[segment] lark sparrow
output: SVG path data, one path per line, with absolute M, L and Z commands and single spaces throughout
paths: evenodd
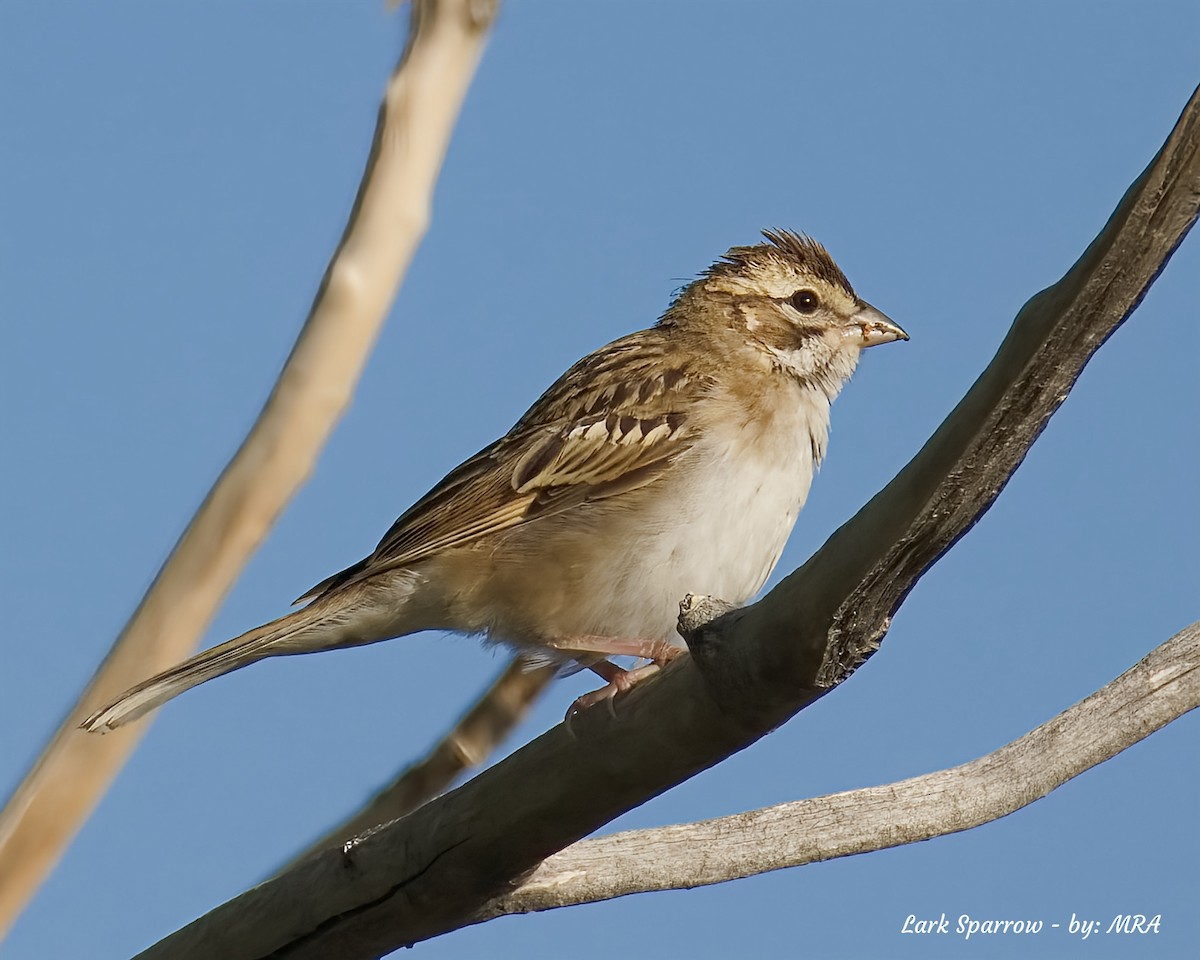
M 864 347 L 909 338 L 901 328 L 859 297 L 821 244 L 789 231 L 764 231 L 767 243 L 733 248 L 679 294 L 655 326 L 621 338 L 578 362 L 551 386 L 507 434 L 459 466 L 398 519 L 370 556 L 315 586 L 301 598 L 308 606 L 197 655 L 137 686 L 84 722 L 94 732 L 129 722 L 197 684 L 265 658 L 366 644 L 425 630 L 455 631 L 509 644 L 527 656 L 578 661 L 610 681 L 606 687 L 575 702 L 580 709 L 623 689 L 647 671 L 625 672 L 603 658 L 628 654 L 662 664 L 674 654 L 678 603 L 690 591 L 740 603 L 759 591 L 778 560 L 825 451 L 831 402 L 854 370 Z

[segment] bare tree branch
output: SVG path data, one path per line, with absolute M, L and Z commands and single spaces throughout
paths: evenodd
M 144 732 L 145 722 L 100 738 L 76 729 L 82 719 L 138 681 L 175 663 L 193 649 L 237 575 L 309 472 L 325 440 L 346 406 L 400 281 L 428 224 L 430 198 L 455 120 L 478 61 L 498 0 L 420 0 L 414 3 L 407 47 L 386 91 L 369 159 L 347 228 L 327 270 L 301 334 L 257 422 L 204 501 L 109 654 L 0 815 L 0 937 L 7 929 L 57 860 Z
M 527 714 L 529 709 L 555 676 L 556 666 L 552 664 L 530 670 L 518 659 L 513 659 L 493 683 L 425 757 L 412 763 L 359 810 L 294 857 L 280 872 L 308 856 L 330 847 L 339 846 L 374 827 L 400 818 L 446 790 L 466 771 L 479 767 Z
M 617 701 L 615 718 L 604 710 L 583 711 L 569 731 L 560 725 L 468 783 L 343 848 L 324 851 L 222 906 L 146 951 L 143 957 L 373 957 L 462 926 L 546 859 L 621 814 L 752 743 L 831 689 L 879 645 L 894 612 L 915 582 L 989 507 L 1097 348 L 1128 317 L 1196 219 L 1200 204 L 1200 91 L 1194 94 L 1162 150 L 1128 191 L 1102 232 L 1062 280 L 1027 303 L 991 364 L 915 459 L 802 567 L 759 603 L 723 616 L 690 634 L 691 658 L 683 657 Z
M 578 843 L 549 858 L 511 892 L 488 902 L 475 918 L 478 923 L 508 914 L 535 912 L 652 891 L 693 888 L 815 862 L 897 846 L 965 830 L 1000 818 L 1040 799 L 1079 774 L 1107 760 L 1200 705 L 1200 621 L 1181 631 L 1104 688 L 1013 742 L 967 764 L 890 784 L 798 801 L 696 823 L 627 832 Z

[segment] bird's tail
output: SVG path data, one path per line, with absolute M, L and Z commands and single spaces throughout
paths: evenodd
M 313 605 L 263 625 L 200 653 L 133 687 L 114 702 L 89 716 L 80 726 L 91 732 L 105 732 L 136 719 L 195 686 L 270 656 L 306 652 L 338 644 L 335 639 L 327 637 L 333 624 L 328 612 Z

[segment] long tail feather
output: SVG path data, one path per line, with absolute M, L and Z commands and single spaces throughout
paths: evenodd
M 105 732 L 136 719 L 195 686 L 275 654 L 302 652 L 306 649 L 316 649 L 320 644 L 300 644 L 298 634 L 321 625 L 327 614 L 311 606 L 256 628 L 205 651 L 133 687 L 114 702 L 89 716 L 80 726 L 91 732 Z

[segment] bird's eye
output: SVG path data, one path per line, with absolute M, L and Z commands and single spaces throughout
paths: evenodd
M 819 299 L 816 293 L 810 289 L 803 289 L 793 294 L 789 299 L 790 305 L 802 314 L 811 314 L 815 312 L 820 305 Z

